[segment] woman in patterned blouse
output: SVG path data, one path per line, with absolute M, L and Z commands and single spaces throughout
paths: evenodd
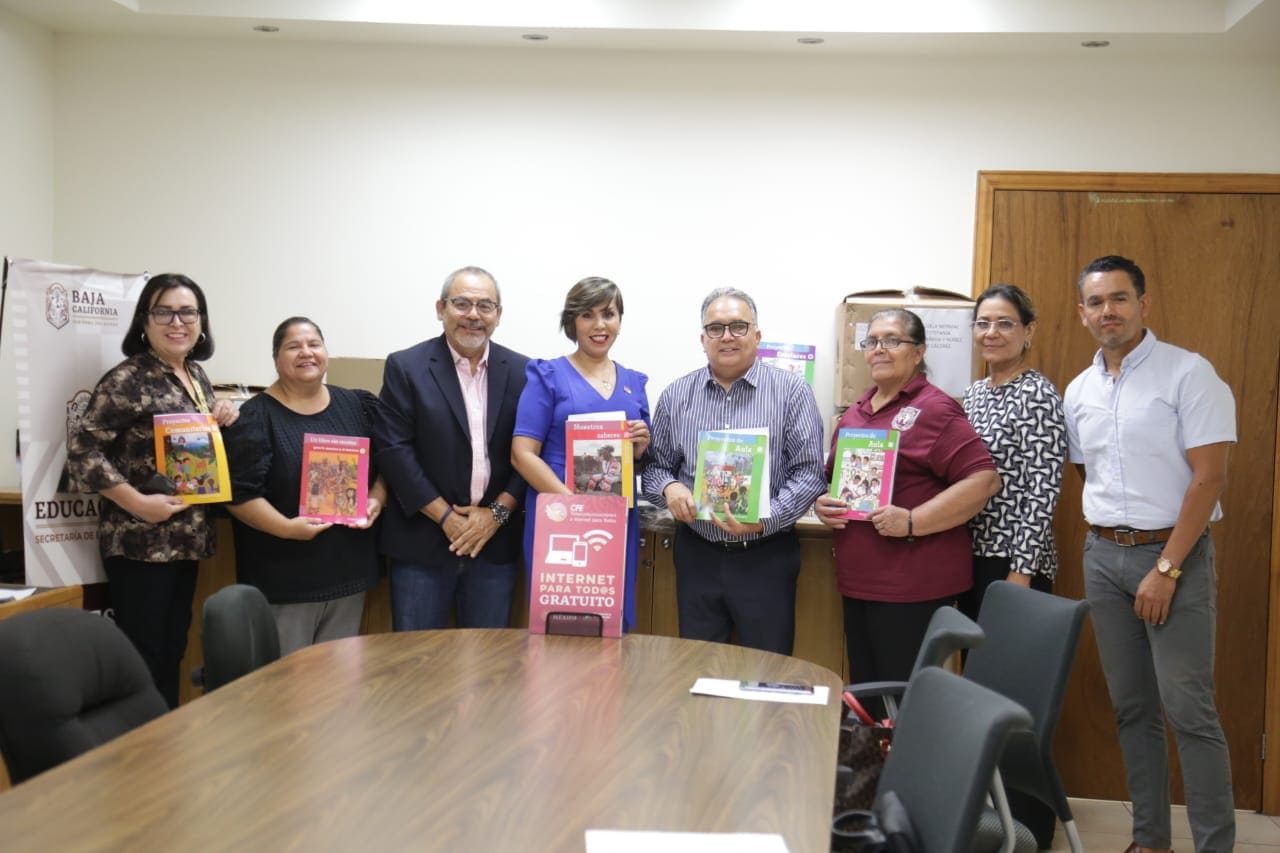
M 1016 286 L 996 283 L 978 297 L 974 310 L 973 335 L 990 375 L 968 387 L 963 400 L 963 408 L 997 464 L 1003 486 L 970 525 L 974 546 L 974 587 L 961 601 L 962 610 L 976 620 L 986 586 L 999 579 L 1050 592 L 1058 564 L 1052 529 L 1053 516 L 1059 498 L 1066 443 L 1062 398 L 1049 380 L 1026 363 L 1036 327 L 1036 313 L 1030 298 Z
M 211 412 L 223 427 L 235 421 L 238 413 L 228 401 L 215 401 L 212 386 L 198 362 L 211 357 L 214 348 L 205 295 L 193 280 L 177 273 L 152 276 L 141 293 L 121 348 L 127 358 L 100 378 L 78 430 L 69 436 L 67 467 L 82 488 L 102 495 L 98 537 L 116 622 L 140 651 L 170 708 L 178 704 L 181 665 L 190 624 L 198 560 L 214 555 L 214 528 L 206 505 L 184 503 L 157 470 L 152 416 L 163 413 Z

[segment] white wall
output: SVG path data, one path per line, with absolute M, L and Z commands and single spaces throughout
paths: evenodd
M 377 357 L 439 332 L 432 305 L 445 272 L 469 262 L 491 268 L 502 284 L 506 309 L 498 340 L 539 357 L 567 351 L 555 320 L 565 290 L 582 275 L 607 275 L 622 285 L 628 306 L 617 358 L 651 375 L 650 395 L 703 360 L 696 335 L 700 299 L 711 287 L 734 283 L 757 296 L 765 338 L 819 345 L 818 394 L 829 411 L 834 306 L 846 292 L 871 286 L 970 288 L 975 176 L 980 169 L 1280 172 L 1280 66 L 1125 59 L 1085 50 L 1076 61 L 860 59 L 769 56 L 466 50 L 397 45 L 336 46 L 291 42 L 232 42 L 77 36 L 56 40 L 54 260 L 118 271 L 185 271 L 208 289 L 219 349 L 210 369 L 215 381 L 270 382 L 269 332 L 288 313 L 307 313 L 323 325 L 334 355 Z
M 47 259 L 53 251 L 53 38 L 49 33 L 0 8 L 0 255 Z M 18 491 L 18 476 L 15 464 L 16 446 L 16 396 L 11 319 L 7 309 L 4 327 L 0 332 L 0 491 Z

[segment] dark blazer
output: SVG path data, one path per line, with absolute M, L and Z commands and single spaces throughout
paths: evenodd
M 383 553 L 394 560 L 430 565 L 451 558 L 448 539 L 437 524 L 418 510 L 439 496 L 456 505 L 470 505 L 472 453 L 467 416 L 457 373 L 444 335 L 387 356 L 382 389 L 374 424 L 375 461 L 389 488 L 389 503 L 382 517 L 380 541 Z M 504 490 L 521 501 L 528 487 L 509 462 L 518 401 L 526 381 L 527 357 L 490 341 L 488 368 L 487 441 L 491 475 L 481 505 L 488 505 Z M 523 512 L 517 511 L 486 545 L 480 556 L 496 562 L 515 562 L 521 558 Z

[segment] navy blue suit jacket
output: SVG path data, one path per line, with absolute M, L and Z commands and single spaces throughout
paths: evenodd
M 391 494 L 381 524 L 381 551 L 392 559 L 428 565 L 452 558 L 443 529 L 419 510 L 439 496 L 456 505 L 470 505 L 472 450 L 467 415 L 458 376 L 444 335 L 389 355 L 385 363 L 383 385 L 374 425 L 375 460 Z M 517 405 L 526 381 L 527 357 L 490 341 L 488 368 L 487 442 L 491 473 L 481 504 L 487 505 L 504 491 L 521 501 L 527 485 L 511 465 L 510 458 Z M 494 562 L 517 562 L 521 557 L 523 512 L 517 511 L 486 545 L 480 556 Z

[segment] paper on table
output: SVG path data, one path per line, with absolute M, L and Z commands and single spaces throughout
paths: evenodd
M 666 853 L 790 853 L 781 835 L 758 833 L 710 833 L 612 830 L 586 830 L 586 853 L 651 853 L 655 850 L 662 850 Z
M 0 589 L 0 601 L 16 601 L 24 599 L 33 594 L 37 590 L 34 588 L 22 588 L 18 589 Z
M 829 689 L 826 685 L 815 686 L 812 694 L 779 693 L 763 691 L 746 691 L 741 689 L 740 681 L 702 677 L 697 679 L 689 691 L 694 694 L 717 696 L 721 697 L 785 703 L 825 705 L 828 701 Z

